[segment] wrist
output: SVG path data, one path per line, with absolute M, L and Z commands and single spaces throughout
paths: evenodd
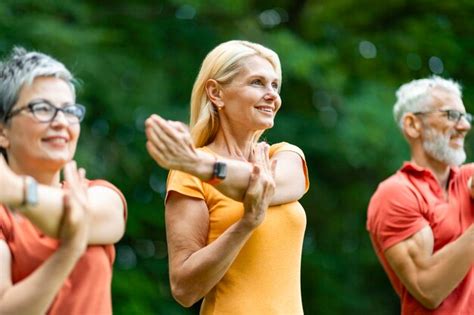
M 10 189 L 11 192 L 9 200 L 6 200 L 6 203 L 10 206 L 14 208 L 17 208 L 21 206 L 23 202 L 24 194 L 24 181 L 22 177 L 20 176 L 15 176 L 13 180 L 10 184 L 11 190 Z
M 198 161 L 195 168 L 195 172 L 197 173 L 194 175 L 203 181 L 207 181 L 213 178 L 213 174 L 214 166 L 216 159 L 215 157 L 209 154 L 203 153 L 204 154 L 200 154 Z
M 66 259 L 75 262 L 80 259 L 85 252 L 87 245 L 83 244 L 79 242 L 75 242 L 72 240 L 61 240 L 60 246 L 57 251 L 58 255 L 62 256 Z
M 19 209 L 23 212 L 27 210 L 31 207 L 33 207 L 37 205 L 39 196 L 38 195 L 38 184 L 36 180 L 32 177 L 30 176 L 22 176 L 22 184 L 23 182 L 22 189 L 22 200 Z

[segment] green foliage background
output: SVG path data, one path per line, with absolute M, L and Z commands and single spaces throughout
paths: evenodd
M 127 233 L 117 247 L 113 293 L 115 314 L 198 314 L 198 306 L 185 310 L 173 300 L 169 291 L 163 209 L 166 172 L 155 165 L 145 151 L 144 119 L 153 112 L 171 119 L 188 121 L 188 103 L 193 82 L 204 56 L 218 43 L 232 39 L 244 39 L 261 43 L 275 50 L 281 58 L 284 78 L 282 93 L 283 106 L 277 118 L 276 126 L 264 136 L 270 142 L 287 141 L 301 147 L 305 151 L 310 172 L 311 189 L 302 200 L 308 219 L 302 266 L 303 303 L 306 314 L 399 314 L 399 302 L 373 252 L 365 228 L 366 208 L 370 197 L 379 182 L 396 170 L 409 156 L 408 150 L 391 116 L 395 89 L 403 82 L 435 73 L 458 80 L 465 86 L 464 97 L 467 110 L 472 110 L 474 64 L 471 60 L 474 48 L 472 19 L 474 2 L 467 0 L 450 1 L 362 0 L 263 1 L 235 0 L 208 1 L 196 0 L 139 1 L 3 0 L 0 4 L 0 53 L 5 54 L 16 44 L 51 54 L 68 65 L 82 82 L 77 101 L 86 105 L 88 110 L 76 158 L 92 178 L 105 178 L 116 184 L 127 196 L 129 207 Z M 473 145 L 469 139 L 468 152 Z

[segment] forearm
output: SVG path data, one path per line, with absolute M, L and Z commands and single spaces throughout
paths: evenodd
M 56 252 L 28 277 L 7 289 L 0 298 L 0 314 L 8 315 L 21 314 L 45 314 L 62 286 L 75 265 L 80 256 L 78 251 L 60 247 Z
M 54 238 L 58 238 L 58 235 L 61 221 L 63 214 L 63 198 L 64 194 L 62 190 L 63 189 L 51 187 L 44 185 L 38 185 L 38 203 L 34 206 L 26 206 L 22 208 L 22 213 L 36 226 L 44 233 L 49 236 Z
M 434 254 L 428 261 L 425 266 L 421 266 L 421 270 L 418 279 L 418 284 L 421 295 L 420 299 L 426 299 L 430 305 L 426 306 L 436 307 L 459 285 L 471 268 L 474 260 L 474 235 L 472 225 L 465 233 L 454 242 L 446 246 Z
M 306 177 L 304 160 L 296 153 L 289 151 L 283 151 L 274 156 L 270 163 L 276 162 L 275 175 L 275 192 L 270 201 L 270 205 L 278 205 L 299 200 L 304 194 L 306 190 Z M 245 161 L 219 158 L 219 160 L 227 164 L 227 177 L 214 187 L 228 197 L 240 202 L 242 201 L 248 187 L 251 172 L 253 167 L 252 163 Z M 199 157 L 198 161 L 194 167 L 189 167 L 184 171 L 194 175 L 204 181 L 210 180 L 216 159 L 208 154 L 204 154 Z
M 190 306 L 206 295 L 222 278 L 239 253 L 241 249 L 252 234 L 253 230 L 248 224 L 241 220 L 231 226 L 220 236 L 215 241 L 195 252 L 184 261 L 175 268 L 171 267 L 176 264 L 170 264 L 170 275 L 172 290 L 174 296 L 178 302 L 185 306 Z
M 120 198 L 116 192 L 106 187 L 98 186 L 89 187 L 90 194 L 89 201 L 89 208 L 91 224 L 89 230 L 88 243 L 92 245 L 103 244 L 113 244 L 121 238 L 125 230 L 124 207 Z M 39 197 L 39 201 L 37 205 L 33 207 L 24 207 L 23 212 L 30 221 L 47 235 L 54 238 L 58 238 L 61 220 L 63 215 L 63 197 L 64 193 L 61 188 L 56 188 L 40 185 L 38 193 Z

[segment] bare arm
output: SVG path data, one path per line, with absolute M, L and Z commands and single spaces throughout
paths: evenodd
M 251 176 L 248 189 L 244 198 L 244 214 L 242 218 L 231 226 L 211 244 L 206 245 L 209 226 L 208 208 L 203 200 L 189 197 L 176 192 L 171 192 L 166 203 L 166 221 L 170 271 L 170 278 L 172 293 L 176 300 L 184 306 L 190 306 L 207 294 L 222 278 L 256 227 L 262 223 L 270 200 L 274 192 L 274 181 L 260 167 L 254 166 Z
M 447 245 L 433 255 L 433 248 L 434 240 L 431 228 L 427 226 L 411 237 L 391 247 L 385 251 L 385 256 L 393 269 L 399 278 L 411 294 L 424 306 L 429 309 L 436 309 L 450 293 L 456 288 L 466 275 L 470 269 L 474 260 L 474 230 L 473 225 L 467 230 L 455 241 Z
M 89 244 L 112 244 L 120 240 L 125 230 L 124 211 L 123 204 L 120 198 L 116 192 L 109 188 L 100 186 L 95 186 L 88 188 L 92 224 L 89 234 Z M 22 213 L 33 223 L 47 235 L 58 239 L 63 211 L 63 189 L 44 185 L 39 185 L 38 190 L 39 201 L 37 205 L 33 207 L 24 207 Z M 20 176 L 16 175 L 10 170 L 2 157 L 0 157 L 0 172 L 3 176 L 0 179 L 2 187 L 8 187 L 12 188 L 0 195 L 0 202 L 15 207 L 20 205 L 23 199 L 23 182 Z
M 146 121 L 147 146 L 148 152 L 162 168 L 179 170 L 195 176 L 204 181 L 211 179 L 215 157 L 208 153 L 195 149 L 192 143 L 190 135 L 186 128 L 180 123 L 165 120 L 154 114 Z M 275 177 L 276 191 L 269 205 L 277 205 L 299 200 L 304 195 L 306 187 L 306 180 L 302 158 L 296 152 L 284 151 L 274 155 L 271 160 L 278 161 Z M 223 194 L 237 201 L 242 201 L 248 186 L 252 166 L 250 162 L 219 158 L 227 164 L 227 178 L 214 187 Z M 266 150 L 268 155 L 268 148 L 260 148 Z
M 65 196 L 66 200 L 64 214 L 60 226 L 60 238 L 61 244 L 57 251 L 52 255 L 37 269 L 22 281 L 15 284 L 12 283 L 11 274 L 12 255 L 6 242 L 0 239 L 0 314 L 8 315 L 12 314 L 45 314 L 68 276 L 83 253 L 87 245 L 87 237 L 89 225 L 89 216 L 87 210 L 83 205 L 82 201 L 78 199 L 76 190 L 74 187 L 71 193 Z M 76 189 L 83 189 L 78 193 L 84 195 L 86 187 L 84 186 Z

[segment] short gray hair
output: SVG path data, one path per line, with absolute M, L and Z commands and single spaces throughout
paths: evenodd
M 400 129 L 403 130 L 403 119 L 406 114 L 410 112 L 416 112 L 431 110 L 431 103 L 429 102 L 433 89 L 441 89 L 454 94 L 457 96 L 462 97 L 462 87 L 456 82 L 450 79 L 445 79 L 435 75 L 428 78 L 414 80 L 402 85 L 397 91 L 396 94 L 397 100 L 394 106 L 393 111 L 394 117 Z
M 26 84 L 31 84 L 36 77 L 46 76 L 57 77 L 63 80 L 69 85 L 74 96 L 75 96 L 75 85 L 76 81 L 70 71 L 62 63 L 47 55 L 39 52 L 32 51 L 28 52 L 23 47 L 14 47 L 10 55 L 0 63 L 0 122 L 5 123 L 7 117 L 18 99 L 21 88 Z

